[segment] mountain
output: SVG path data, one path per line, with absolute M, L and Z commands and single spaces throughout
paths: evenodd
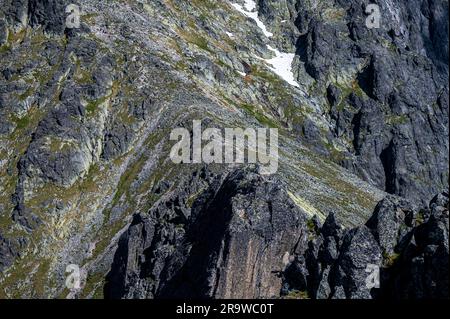
M 379 17 L 366 0 L 229 0 L 146 0 L 132 1 L 0 0 L 0 298 L 353 298 L 448 298 L 448 151 L 448 0 L 378 0 Z M 177 164 L 172 160 L 173 129 L 183 129 L 195 140 L 195 121 L 201 121 L 202 128 L 278 129 L 276 174 L 265 174 L 261 163 L 240 165 L 215 163 Z M 67 286 L 68 271 L 80 269 L 80 288 Z M 379 274 L 379 287 L 366 285 L 373 269 Z M 378 18 L 379 28 L 370 27 Z

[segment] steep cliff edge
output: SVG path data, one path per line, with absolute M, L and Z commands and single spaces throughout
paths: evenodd
M 383 298 L 440 298 L 448 295 L 448 278 L 443 270 L 448 264 L 448 193 L 431 199 L 448 187 L 448 0 L 379 1 L 382 19 L 379 30 L 365 27 L 367 1 L 260 0 L 256 1 L 175 1 L 171 0 L 109 1 L 80 0 L 81 27 L 67 28 L 67 0 L 1 0 L 0 22 L 0 297 L 137 298 L 197 297 L 202 298 L 238 297 Z M 226 165 L 176 165 L 170 161 L 170 130 L 182 126 L 191 131 L 193 119 L 202 119 L 205 127 L 274 127 L 279 129 L 279 170 L 273 177 L 262 176 L 253 167 Z M 82 288 L 71 292 L 65 285 L 66 266 L 79 265 L 82 275 Z M 381 266 L 381 290 L 365 289 L 366 264 Z
M 163 199 L 147 213 L 134 215 L 132 224 L 121 237 L 105 287 L 105 297 L 113 298 L 279 298 L 358 299 L 386 298 L 391 299 L 448 298 L 448 262 L 449 258 L 448 235 L 449 223 L 448 192 L 436 196 L 427 209 L 416 210 L 408 201 L 389 196 L 379 203 L 366 225 L 350 229 L 343 228 L 332 212 L 323 224 L 315 217 L 311 218 L 296 206 L 276 179 L 262 177 L 250 169 L 231 172 L 224 177 L 217 177 L 211 187 L 197 194 L 189 213 L 182 210 L 191 195 L 197 191 L 199 182 L 212 177 L 205 169 L 188 186 L 182 185 L 168 197 Z M 372 287 L 369 276 L 371 271 L 376 271 L 377 276 Z

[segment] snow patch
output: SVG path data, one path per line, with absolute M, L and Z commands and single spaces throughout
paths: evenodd
M 245 0 L 245 4 L 244 5 L 247 11 L 254 11 L 256 8 L 256 2 L 253 0 Z
M 295 80 L 294 75 L 292 71 L 292 64 L 295 57 L 295 53 L 283 53 L 272 47 L 268 45 L 269 50 L 275 53 L 275 58 L 269 59 L 264 61 L 271 65 L 270 69 L 288 83 L 293 86 L 299 88 L 299 84 Z M 240 4 L 232 3 L 231 4 L 235 9 L 243 14 L 248 17 L 252 18 L 263 32 L 265 36 L 269 38 L 273 36 L 273 33 L 269 32 L 267 28 L 263 22 L 259 19 L 258 15 L 258 11 L 256 11 L 257 6 L 255 0 L 245 0 L 244 7 Z
M 283 53 L 272 47 L 268 44 L 268 49 L 275 53 L 276 57 L 271 59 L 265 60 L 268 64 L 272 65 L 271 70 L 279 76 L 284 80 L 293 86 L 298 87 L 300 86 L 295 80 L 294 75 L 292 71 L 292 64 L 295 57 L 295 53 Z
M 245 3 L 245 10 L 241 5 L 234 3 L 231 4 L 235 9 L 243 14 L 248 17 L 254 20 L 260 29 L 261 29 L 265 36 L 269 37 L 273 37 L 273 33 L 269 32 L 263 22 L 259 19 L 257 11 L 253 11 L 256 9 L 256 5 L 255 1 L 251 0 L 246 0 Z

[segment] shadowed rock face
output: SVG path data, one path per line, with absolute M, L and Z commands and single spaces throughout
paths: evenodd
M 189 216 L 184 215 L 182 205 L 194 190 L 188 189 L 188 193 L 177 191 L 148 213 L 135 215 L 132 224 L 120 239 L 105 289 L 105 297 L 114 298 L 268 298 L 290 295 L 297 290 L 310 298 L 326 299 L 421 298 L 448 298 L 448 192 L 436 196 L 428 210 L 416 211 L 407 201 L 391 196 L 380 202 L 367 224 L 351 229 L 344 229 L 337 221 L 334 214 L 330 214 L 322 226 L 316 219 L 308 220 L 307 214 L 296 207 L 276 180 L 264 178 L 251 170 L 239 170 L 215 178 L 213 186 L 202 192 L 194 202 Z M 374 269 L 378 272 L 379 282 L 377 286 L 367 286 L 369 275 Z M 199 180 L 189 184 L 195 189 Z
M 0 21 L 0 298 L 24 297 L 113 298 L 293 298 L 341 299 L 448 298 L 448 191 L 432 198 L 448 186 L 448 0 L 378 0 L 383 20 L 378 30 L 365 27 L 367 0 L 257 0 L 259 18 L 273 35 L 268 39 L 254 22 L 230 6 L 245 1 L 108 1 L 78 0 L 82 13 L 80 29 L 66 29 L 66 0 L 1 0 Z M 221 165 L 174 165 L 169 159 L 171 130 L 179 126 L 189 129 L 193 119 L 203 119 L 204 127 L 277 127 L 280 135 L 280 160 L 278 173 L 270 177 L 260 175 L 254 167 Z M 267 62 L 275 57 L 270 47 L 295 55 L 292 70 L 299 87 L 293 87 L 272 71 Z M 85 275 L 81 290 L 67 292 L 65 268 L 70 264 L 80 265 Z M 380 289 L 366 286 L 371 271 L 380 268 Z
M 429 208 L 421 211 L 416 219 L 416 226 L 410 231 L 411 239 L 400 241 L 396 252 L 400 254 L 397 260 L 392 267 L 386 270 L 384 277 L 387 283 L 381 296 L 388 298 L 441 299 L 449 299 L 449 280 L 448 276 L 449 262 L 449 206 L 448 191 L 436 196 L 431 202 Z
M 349 1 L 316 1 L 316 8 L 312 9 L 308 1 L 295 1 L 297 13 L 296 25 L 302 34 L 297 44 L 298 53 L 304 64 L 304 69 L 319 85 L 328 97 L 330 118 L 334 126 L 333 132 L 337 138 L 347 138 L 353 144 L 348 149 L 351 159 L 346 159 L 340 163 L 388 193 L 399 195 L 418 203 L 425 204 L 448 183 L 448 37 L 448 0 L 379 1 L 381 16 L 381 29 L 368 29 L 365 25 L 365 8 L 369 1 L 354 0 Z M 276 1 L 260 1 L 260 5 L 267 8 L 262 12 L 271 12 L 270 7 L 276 7 Z M 348 81 L 359 87 L 360 93 L 348 91 Z
M 186 218 L 171 201 L 161 202 L 157 209 L 145 214 L 136 215 L 129 229 L 120 240 L 106 288 L 106 296 L 114 297 L 192 298 L 266 298 L 279 296 L 281 285 L 281 274 L 290 257 L 305 250 L 307 230 L 306 225 L 306 214 L 296 207 L 277 180 L 263 178 L 251 170 L 238 170 L 221 177 L 194 201 L 191 215 Z M 155 222 L 156 215 L 170 221 L 169 225 Z M 185 200 L 182 193 L 175 198 L 181 203 Z
M 380 202 L 366 225 L 345 231 L 336 223 L 333 213 L 329 216 L 322 227 L 318 226 L 315 231 L 317 236 L 308 243 L 309 247 L 304 256 L 297 256 L 295 261 L 289 265 L 284 273 L 284 295 L 293 290 L 308 291 L 311 297 L 321 299 L 423 299 L 445 299 L 449 297 L 448 278 L 448 262 L 449 258 L 448 239 L 449 218 L 448 191 L 433 198 L 428 208 L 419 211 L 411 208 L 411 204 L 401 199 L 389 197 Z M 374 267 L 379 267 L 379 288 L 367 287 L 368 277 Z
M 14 261 L 14 259 L 16 256 L 16 252 L 11 242 L 4 238 L 0 236 L 0 271 L 4 271 L 7 268 L 11 266 Z
M 64 0 L 5 0 L 2 5 L 7 19 L 10 24 L 17 28 L 29 26 L 43 26 L 46 31 L 52 33 L 59 34 L 65 31 L 65 22 L 66 18 L 65 13 L 66 6 L 71 2 Z

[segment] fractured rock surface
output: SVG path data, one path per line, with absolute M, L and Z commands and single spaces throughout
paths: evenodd
M 182 298 L 316 298 L 320 299 L 367 298 L 448 298 L 448 0 L 379 0 L 381 19 L 379 30 L 366 28 L 366 0 L 150 1 L 107 1 L 79 0 L 81 28 L 70 28 L 66 24 L 68 1 L 45 0 L 1 0 L 0 16 L 0 298 Z M 279 170 L 272 176 L 259 175 L 257 167 L 246 165 L 176 165 L 170 161 L 170 131 L 181 126 L 192 132 L 192 121 L 202 119 L 203 127 L 279 128 Z M 79 265 L 84 275 L 81 289 L 69 291 L 65 286 L 66 267 L 71 264 Z M 367 287 L 368 276 L 379 269 L 380 288 Z M 278 70 L 270 62 L 277 61 Z

